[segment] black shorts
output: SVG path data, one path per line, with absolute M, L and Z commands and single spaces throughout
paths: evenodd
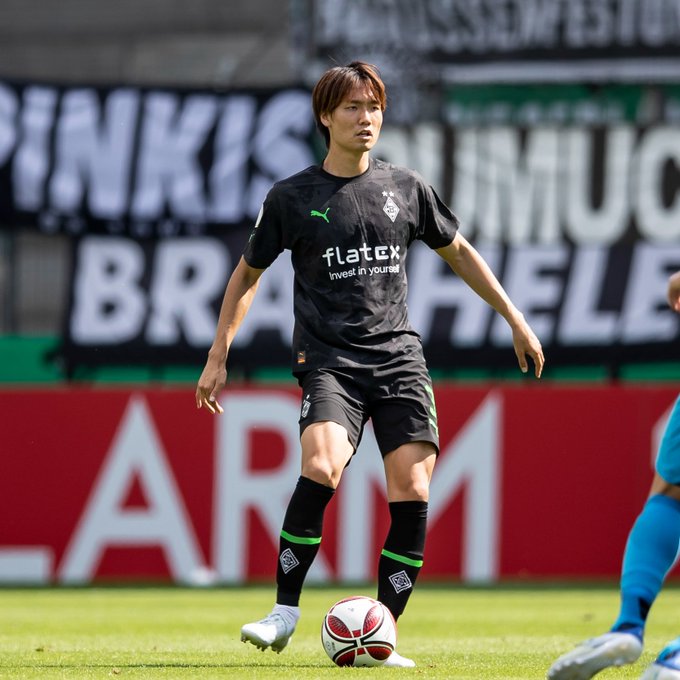
M 301 412 L 299 422 L 301 435 L 307 426 L 315 422 L 332 421 L 341 425 L 347 430 L 349 439 L 355 451 L 359 445 L 366 422 L 371 419 L 376 439 L 382 456 L 404 444 L 419 441 L 431 442 L 439 454 L 439 442 L 436 410 L 431 379 L 424 362 L 409 360 L 402 363 L 378 367 L 327 368 L 314 370 L 298 375 L 298 381 L 303 391 Z

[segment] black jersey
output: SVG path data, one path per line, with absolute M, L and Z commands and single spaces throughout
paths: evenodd
M 244 252 L 244 259 L 252 268 L 267 268 L 284 249 L 290 249 L 295 276 L 294 302 L 293 371 L 297 372 L 326 367 L 381 365 L 398 359 L 422 356 L 420 338 L 408 321 L 406 300 L 407 287 L 405 265 L 408 247 L 417 239 L 434 249 L 450 245 L 458 229 L 458 220 L 416 172 L 371 158 L 367 172 L 352 178 L 335 177 L 316 165 L 275 184 L 268 194 Z

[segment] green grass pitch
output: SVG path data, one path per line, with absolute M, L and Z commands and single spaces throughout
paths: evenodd
M 488 588 L 436 587 L 425 583 L 417 589 L 399 625 L 399 652 L 416 660 L 416 669 L 341 669 L 333 666 L 320 645 L 321 617 L 332 603 L 351 594 L 374 595 L 374 586 L 329 589 L 308 587 L 302 597 L 303 616 L 291 645 L 280 656 L 239 642 L 240 624 L 262 617 L 272 605 L 272 587 L 191 589 L 166 587 L 0 589 L 0 679 L 187 679 L 230 678 L 266 680 L 276 678 L 313 679 L 366 676 L 472 680 L 527 680 L 544 678 L 551 660 L 580 640 L 606 631 L 616 614 L 618 595 L 615 585 L 594 587 L 509 586 Z M 663 590 L 650 617 L 642 660 L 633 666 L 603 671 L 597 679 L 637 678 L 666 642 L 680 634 L 680 590 L 674 587 Z

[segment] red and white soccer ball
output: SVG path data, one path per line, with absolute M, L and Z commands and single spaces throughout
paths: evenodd
M 338 666 L 381 666 L 395 649 L 397 638 L 396 624 L 390 611 L 381 602 L 365 596 L 354 596 L 342 600 L 334 604 L 324 617 L 321 633 L 323 646 L 330 659 Z

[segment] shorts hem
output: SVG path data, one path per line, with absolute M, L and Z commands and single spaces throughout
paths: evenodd
M 439 441 L 428 433 L 423 433 L 425 434 L 409 438 L 395 445 L 390 444 L 391 448 L 385 451 L 379 446 L 380 452 L 383 459 L 386 455 L 395 450 L 401 446 L 408 444 L 422 442 L 428 443 L 433 445 L 435 450 L 435 455 L 438 457 L 440 453 Z

